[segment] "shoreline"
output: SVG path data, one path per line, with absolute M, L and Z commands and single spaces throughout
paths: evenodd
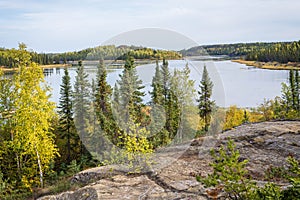
M 251 66 L 262 69 L 277 70 L 300 70 L 300 63 L 291 63 L 283 64 L 276 62 L 265 62 L 253 61 L 249 61 L 238 59 L 236 60 L 232 60 L 230 61 L 234 62 L 247 65 L 247 66 Z
M 69 64 L 51 64 L 49 65 L 38 65 L 43 69 L 45 69 L 48 68 L 46 69 L 50 68 L 48 69 L 52 68 L 56 68 L 69 67 L 73 65 Z M 17 68 L 6 68 L 2 66 L 0 68 L 3 72 L 17 71 L 19 69 Z
M 123 67 L 118 67 L 120 66 L 122 66 L 126 63 L 125 62 L 124 60 L 104 60 L 104 62 L 107 66 L 108 69 L 123 69 Z M 39 65 L 42 69 L 46 69 L 59 68 L 69 67 L 76 66 L 78 62 L 79 61 L 74 61 L 67 64 L 55 64 L 43 65 Z M 136 65 L 139 65 L 152 64 L 156 62 L 156 59 L 136 59 L 135 62 Z M 100 61 L 96 60 L 84 60 L 82 61 L 83 65 L 98 65 Z M 1 70 L 4 72 L 11 72 L 16 71 L 19 69 L 17 68 L 7 68 L 3 66 L 0 66 L 0 70 Z M 171 60 L 178 60 L 176 59 L 168 59 Z M 179 60 L 183 59 L 181 58 L 182 59 L 177 59 Z

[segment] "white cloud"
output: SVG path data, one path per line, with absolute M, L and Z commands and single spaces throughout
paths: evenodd
M 172 0 L 162 0 L 144 1 L 139 0 L 125 1 L 87 0 L 83 2 L 78 0 L 72 1 L 63 1 L 59 0 L 49 1 L 32 0 L 28 1 L 5 1 L 0 1 L 0 15 L 1 32 L 0 46 L 16 46 L 18 41 L 27 42 L 29 47 L 39 51 L 58 51 L 79 49 L 97 45 L 113 36 L 123 32 L 141 28 L 150 27 L 165 28 L 176 31 L 188 36 L 202 44 L 248 41 L 273 40 L 288 40 L 297 39 L 300 31 L 300 17 L 298 13 L 300 1 L 294 0 L 281 1 L 277 0 L 255 0 L 251 1 L 241 0 Z

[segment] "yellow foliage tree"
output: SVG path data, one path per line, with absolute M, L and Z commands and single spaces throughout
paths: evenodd
M 146 167 L 149 167 L 150 162 L 150 158 L 153 152 L 153 148 L 147 138 L 150 134 L 150 133 L 145 127 L 141 127 L 139 123 L 137 123 L 129 122 L 129 125 L 126 133 L 122 135 L 120 139 L 123 141 L 119 143 L 119 146 L 123 148 L 122 155 L 129 168 L 130 168 L 136 171 L 140 171 L 142 169 Z
M 228 110 L 226 112 L 225 122 L 223 128 L 224 130 L 231 129 L 234 127 L 238 126 L 242 124 L 244 119 L 244 111 L 241 109 L 237 108 L 237 106 L 233 105 L 234 106 L 230 106 Z
M 30 61 L 30 55 L 25 49 L 26 45 L 20 45 L 20 47 L 17 60 L 19 69 L 14 78 L 15 81 L 14 85 L 16 98 L 14 104 L 15 113 L 12 118 L 14 124 L 11 137 L 10 146 L 14 151 L 17 168 L 17 173 L 19 178 L 27 188 L 31 188 L 31 186 L 37 182 L 36 177 L 36 172 L 39 171 L 39 178 L 40 186 L 43 187 L 43 174 L 47 169 L 49 165 L 57 154 L 57 150 L 54 141 L 54 136 L 51 132 L 51 126 L 50 121 L 55 115 L 54 109 L 55 107 L 55 103 L 49 101 L 49 88 L 45 85 L 44 76 L 41 68 L 36 64 Z

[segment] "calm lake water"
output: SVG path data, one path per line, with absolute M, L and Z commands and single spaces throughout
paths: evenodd
M 281 94 L 281 82 L 287 82 L 288 75 L 288 71 L 284 70 L 278 70 L 280 71 L 259 69 L 236 63 L 229 61 L 203 61 L 181 60 L 174 60 L 169 62 L 170 71 L 177 69 L 183 69 L 187 62 L 191 70 L 191 79 L 195 80 L 195 89 L 199 89 L 199 83 L 201 79 L 202 75 L 203 66 L 206 65 L 210 76 L 214 83 L 213 98 L 218 105 L 227 107 L 231 105 L 236 105 L 240 107 L 255 107 L 264 102 L 264 98 L 271 99 Z M 61 67 L 56 69 L 45 69 L 45 77 L 47 82 L 52 88 L 52 100 L 58 103 L 60 95 L 59 94 L 62 76 L 64 75 L 64 71 Z M 151 89 L 150 85 L 155 71 L 155 64 L 149 64 L 145 65 L 137 66 L 137 71 L 145 86 L 146 95 L 144 99 L 145 103 L 151 99 L 148 93 Z M 119 74 L 122 73 L 122 69 L 115 69 L 108 72 L 108 82 L 112 87 L 119 78 Z M 85 66 L 85 70 L 89 75 L 89 80 L 96 79 L 97 66 Z M 72 83 L 74 83 L 76 74 L 76 67 L 73 67 L 68 69 Z

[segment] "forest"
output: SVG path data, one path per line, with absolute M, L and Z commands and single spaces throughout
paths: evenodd
M 258 49 L 254 49 L 246 55 L 245 59 L 247 60 L 251 60 L 265 62 L 273 62 L 275 61 L 281 63 L 296 62 L 300 62 L 300 41 L 296 42 L 286 43 L 278 43 Z
M 125 64 L 123 73 L 113 89 L 107 82 L 107 74 L 104 62 L 100 61 L 97 74 L 97 78 L 90 83 L 81 61 L 78 66 L 75 84 L 71 85 L 68 69 L 65 68 L 60 91 L 61 95 L 58 106 L 49 100 L 51 92 L 45 82 L 42 69 L 32 60 L 31 53 L 26 50 L 26 45 L 20 44 L 19 49 L 7 52 L 9 57 L 13 58 L 18 70 L 12 78 L 6 78 L 1 72 L 0 87 L 0 170 L 0 199 L 21 199 L 33 193 L 37 188 L 54 187 L 54 191 L 66 189 L 63 187 L 55 187 L 59 183 L 65 184 L 64 180 L 80 170 L 95 166 L 124 163 L 132 166 L 132 170 L 138 170 L 140 162 L 146 162 L 151 154 L 156 148 L 168 144 L 173 140 L 180 142 L 196 136 L 186 130 L 191 127 L 189 119 L 199 117 L 197 111 L 191 112 L 192 98 L 195 94 L 193 81 L 189 80 L 190 71 L 187 65 L 183 71 L 175 70 L 172 74 L 169 70 L 167 60 L 163 60 L 161 65 L 157 60 L 156 72 L 152 82 L 153 91 L 151 92 L 152 100 L 147 104 L 143 103 L 144 92 L 142 92 L 143 84 L 137 75 L 132 51 L 125 55 Z M 207 98 L 199 97 L 199 107 L 204 109 L 201 114 L 205 119 L 207 128 L 212 110 L 212 104 L 209 98 L 212 92 L 206 91 Z M 213 86 L 206 71 L 203 84 Z M 179 126 L 181 131 L 178 135 Z
M 158 59 L 160 60 L 164 58 L 169 60 L 176 59 L 182 59 L 183 56 L 216 55 L 225 55 L 229 57 L 229 59 L 236 58 L 241 58 L 249 61 L 272 62 L 286 63 L 291 62 L 300 62 L 300 41 L 296 41 L 292 42 L 276 42 L 268 43 L 264 42 L 248 43 L 224 44 L 210 45 L 198 46 L 176 52 L 177 51 L 162 50 L 158 50 L 142 47 L 121 45 L 121 46 L 108 45 L 89 48 L 79 51 L 60 53 L 37 53 L 33 51 L 29 52 L 31 56 L 31 61 L 41 65 L 56 64 L 65 64 L 69 62 L 84 60 L 125 60 L 125 54 L 130 52 L 134 59 L 149 59 L 153 60 Z M 7 55 L 10 55 L 9 51 L 16 51 L 16 49 L 10 49 L 0 48 L 0 65 L 9 68 L 13 68 L 17 67 L 16 63 L 13 58 Z
M 31 61 L 37 63 L 41 65 L 58 64 L 65 64 L 73 61 L 88 60 L 123 60 L 125 59 L 124 55 L 130 51 L 132 55 L 135 59 L 152 59 L 152 60 L 165 58 L 168 59 L 181 59 L 182 55 L 176 51 L 162 50 L 157 50 L 149 48 L 123 45 L 117 47 L 113 45 L 108 45 L 106 46 L 100 46 L 92 48 L 88 48 L 80 51 L 67 52 L 63 53 L 37 53 L 33 51 L 30 51 Z M 9 56 L 14 54 L 12 52 L 18 51 L 15 49 L 10 49 L 0 48 L 0 66 L 3 66 L 7 68 L 16 68 L 17 66 L 16 62 L 13 57 Z
M 295 41 L 293 42 L 277 42 L 267 43 L 263 42 L 251 43 L 224 44 L 216 45 L 207 45 L 194 47 L 189 49 L 180 51 L 183 56 L 216 55 L 225 55 L 231 58 L 242 58 L 249 61 L 272 62 L 286 63 L 291 62 L 299 62 L 300 56 L 300 41 Z
M 131 46 L 121 45 L 116 47 L 115 45 L 108 45 L 104 46 L 100 46 L 86 49 L 76 52 L 77 51 L 71 52 L 52 54 L 47 54 L 52 58 L 55 63 L 66 63 L 70 61 L 89 60 L 125 60 L 124 55 L 130 51 L 132 55 L 135 59 L 161 59 L 164 57 L 168 59 L 181 59 L 182 55 L 174 51 L 162 50 L 156 50 L 148 48 L 143 47 Z
M 75 78 L 75 84 L 71 85 L 68 68 L 64 68 L 64 74 L 60 88 L 60 98 L 58 106 L 49 100 L 51 92 L 45 82 L 42 69 L 32 59 L 32 54 L 26 50 L 26 45 L 20 44 L 19 48 L 7 52 L 7 56 L 13 59 L 18 70 L 10 80 L 0 73 L 0 199 L 23 199 L 32 195 L 40 188 L 47 188 L 50 194 L 59 192 L 70 188 L 69 177 L 83 169 L 110 164 L 125 164 L 134 172 L 138 172 L 151 164 L 151 155 L 158 149 L 171 143 L 181 143 L 217 131 L 227 130 L 244 123 L 255 122 L 278 119 L 300 119 L 300 100 L 299 96 L 300 80 L 298 71 L 290 71 L 288 84 L 282 84 L 282 96 L 266 102 L 257 108 L 249 109 L 244 109 L 233 106 L 226 108 L 218 107 L 211 98 L 213 85 L 205 65 L 197 92 L 194 88 L 195 82 L 189 78 L 190 70 L 187 64 L 183 70 L 170 71 L 167 59 L 157 60 L 155 72 L 151 85 L 152 89 L 150 102 L 145 103 L 142 98 L 146 95 L 143 91 L 144 85 L 137 75 L 134 56 L 135 52 L 131 51 L 123 55 L 125 62 L 123 72 L 113 88 L 107 82 L 107 73 L 105 63 L 100 59 L 96 79 L 90 82 L 81 61 L 78 65 Z
M 230 57 L 240 57 L 245 56 L 249 53 L 256 49 L 264 48 L 270 46 L 271 46 L 275 43 L 268 43 L 258 42 L 256 43 L 246 43 L 226 44 L 206 45 L 193 47 L 189 49 L 179 51 L 185 56 L 189 56 L 210 55 L 226 55 Z
M 11 55 L 18 54 L 18 50 L 14 49 L 10 49 L 0 48 L 0 67 L 3 66 L 7 68 L 14 68 L 18 67 L 14 56 L 8 56 Z M 31 61 L 39 64 L 42 65 L 52 64 L 53 63 L 53 59 L 48 55 L 44 53 L 38 53 L 31 51 L 29 52 L 31 59 Z

